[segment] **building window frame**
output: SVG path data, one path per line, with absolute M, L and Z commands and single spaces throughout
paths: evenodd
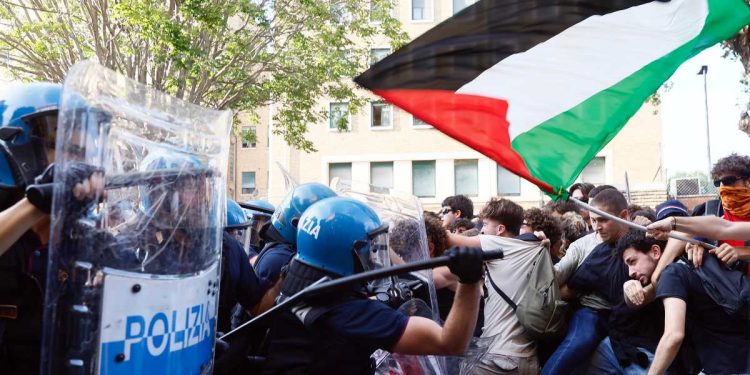
M 351 112 L 349 108 L 350 102 L 329 102 L 329 125 L 328 129 L 333 132 L 342 131 L 334 124 L 333 111 L 334 105 L 346 105 L 346 119 L 347 123 L 346 130 L 351 131 L 352 129 L 352 119 Z
M 415 11 L 414 2 L 416 0 L 411 0 L 410 15 L 410 21 L 413 23 L 429 23 L 434 22 L 434 12 L 435 14 L 434 0 L 420 0 L 424 1 L 423 16 L 423 18 L 419 19 L 414 19 L 414 9 Z
M 412 160 L 411 164 L 412 178 L 412 193 L 419 198 L 436 198 L 437 194 L 437 183 L 436 160 Z M 419 195 L 416 188 L 415 167 L 418 163 L 424 165 L 430 164 L 432 169 L 432 195 Z
M 394 111 L 393 105 L 385 101 L 370 101 L 370 107 L 369 126 L 370 130 L 378 131 L 381 130 L 393 130 L 394 119 L 393 117 Z M 382 105 L 389 109 L 389 124 L 386 126 L 382 125 L 376 126 L 374 124 L 374 120 L 375 106 Z M 381 112 L 381 123 L 383 117 Z
M 254 171 L 242 171 L 241 174 L 241 195 L 249 195 L 254 194 L 257 190 L 257 173 Z M 246 176 L 252 176 L 252 186 L 251 188 L 249 180 L 246 185 Z
M 465 195 L 469 197 L 479 197 L 479 159 L 458 159 L 454 161 L 454 194 L 458 195 L 461 194 Z M 469 163 L 473 164 L 475 173 L 476 179 L 474 187 L 475 187 L 476 191 L 470 192 L 460 191 L 458 184 L 457 172 L 460 164 L 469 164 Z
M 253 149 L 257 148 L 257 126 L 251 126 L 247 125 L 249 126 L 242 126 L 241 130 L 242 134 L 240 134 L 240 138 L 241 148 L 244 149 Z M 247 132 L 251 132 L 255 134 L 255 138 L 256 138 L 255 142 L 250 143 L 245 141 L 244 137 L 244 133 L 246 133 Z

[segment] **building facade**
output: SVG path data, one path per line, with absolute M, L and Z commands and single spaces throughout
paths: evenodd
M 318 106 L 331 112 L 329 122 L 310 126 L 307 136 L 318 151 L 314 153 L 304 153 L 291 148 L 268 131 L 272 128 L 273 106 L 262 109 L 261 123 L 256 126 L 259 141 L 255 148 L 233 148 L 236 164 L 233 176 L 241 181 L 230 194 L 241 200 L 249 199 L 249 176 L 254 173 L 253 187 L 257 195 L 277 204 L 286 193 L 289 181 L 329 183 L 333 178 L 363 182 L 412 193 L 421 199 L 425 209 L 436 209 L 445 197 L 457 194 L 470 196 L 479 210 L 491 197 L 500 196 L 510 198 L 526 207 L 535 206 L 548 199 L 533 185 L 508 172 L 491 160 L 415 118 L 410 114 L 371 95 L 372 101 L 354 115 L 347 104 L 323 99 Z M 612 142 L 597 155 L 581 174 L 579 180 L 599 184 L 606 183 L 634 191 L 664 190 L 665 184 L 661 169 L 661 120 L 650 105 L 644 105 Z M 393 12 L 413 39 L 474 1 L 468 0 L 399 0 Z M 392 52 L 384 40 L 371 46 L 371 61 L 376 61 Z M 343 116 L 349 125 L 347 131 L 340 131 L 336 125 Z M 265 136 L 269 144 L 261 144 Z

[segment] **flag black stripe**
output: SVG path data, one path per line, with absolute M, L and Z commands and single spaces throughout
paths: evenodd
M 481 0 L 440 24 L 373 66 L 354 80 L 367 89 L 438 89 L 455 91 L 492 66 L 511 55 L 529 50 L 536 45 L 544 42 L 570 27 L 592 16 L 607 14 L 651 2 L 650 0 Z

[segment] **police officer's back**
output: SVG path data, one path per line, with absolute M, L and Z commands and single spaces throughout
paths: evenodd
M 474 327 L 478 307 L 482 257 L 480 249 L 462 249 L 451 268 L 463 280 L 457 290 L 453 313 L 443 329 L 433 321 L 418 317 L 408 317 L 380 302 L 369 299 L 361 291 L 361 287 L 321 297 L 298 304 L 278 316 L 272 326 L 268 359 L 264 371 L 269 374 L 284 373 L 326 374 L 331 372 L 351 374 L 373 373 L 370 356 L 376 349 L 413 354 L 460 354 L 465 351 Z M 299 223 L 297 237 L 298 252 L 291 263 L 282 287 L 282 299 L 294 294 L 325 276 L 336 278 L 379 267 L 380 260 L 388 259 L 387 240 L 382 240 L 387 234 L 387 225 L 383 225 L 375 212 L 364 204 L 351 198 L 335 197 L 313 204 L 302 216 Z

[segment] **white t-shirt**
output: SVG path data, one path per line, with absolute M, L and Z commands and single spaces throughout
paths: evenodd
M 479 235 L 482 249 L 486 251 L 491 250 L 502 249 L 504 253 L 504 258 L 485 263 L 488 272 L 491 276 L 493 281 L 510 299 L 517 303 L 524 297 L 526 288 L 523 288 L 527 275 L 531 271 L 535 257 L 541 248 L 539 242 L 530 242 L 504 237 L 488 235 Z M 485 279 L 488 297 L 485 301 L 484 312 L 484 327 L 482 338 L 494 337 L 489 353 L 520 357 L 529 357 L 536 354 L 535 342 L 526 338 L 524 329 L 519 322 L 514 311 L 502 297 L 496 293 L 489 280 Z

